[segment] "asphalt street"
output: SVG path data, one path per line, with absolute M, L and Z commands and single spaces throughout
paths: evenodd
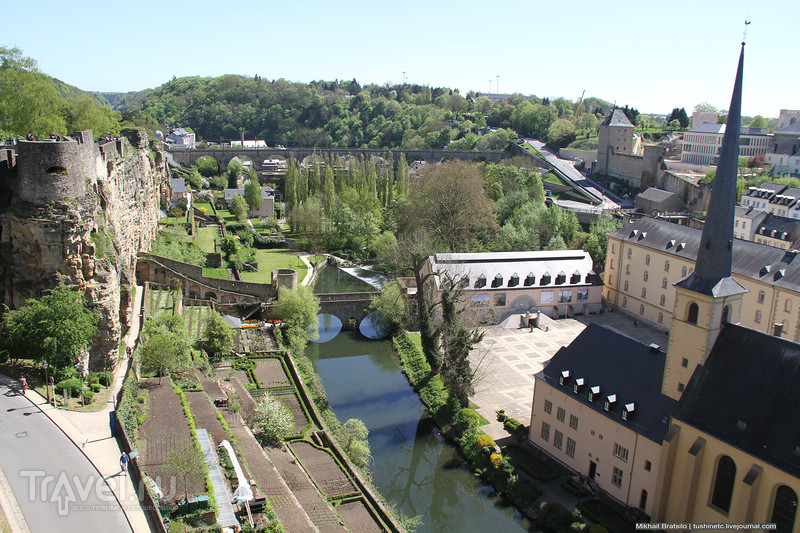
M 131 531 L 131 527 L 106 481 L 77 447 L 41 410 L 22 395 L 16 382 L 0 378 L 0 466 L 31 531 L 85 532 L 90 531 Z

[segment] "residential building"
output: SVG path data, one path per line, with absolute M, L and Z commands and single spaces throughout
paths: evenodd
M 765 154 L 765 162 L 771 169 L 774 174 L 789 174 L 795 176 L 800 176 L 800 122 L 795 121 L 781 129 L 777 130 L 774 135 L 774 141 L 771 150 Z
M 681 161 L 701 165 L 717 165 L 722 141 L 727 125 L 723 124 L 703 124 L 693 127 L 684 134 Z M 770 149 L 771 137 L 765 129 L 753 128 L 747 128 L 742 130 L 740 135 L 738 156 L 749 157 L 758 154 L 766 154 Z
M 754 241 L 755 231 L 758 226 L 767 216 L 767 212 L 762 210 L 757 209 L 751 206 L 749 207 L 737 206 L 735 211 L 734 228 L 734 237 L 740 239 L 750 241 Z
M 268 187 L 261 189 L 262 199 L 261 206 L 256 210 L 249 210 L 247 215 L 251 218 L 271 218 L 275 216 L 275 191 Z M 229 207 L 234 196 L 239 195 L 244 196 L 245 188 L 238 188 L 236 189 L 224 189 L 224 200 Z
M 594 479 L 605 493 L 629 506 L 639 508 L 658 523 L 709 524 L 775 523 L 778 531 L 798 532 L 797 507 L 800 488 L 800 432 L 795 406 L 800 402 L 800 345 L 780 338 L 782 330 L 776 330 L 773 335 L 738 325 L 752 310 L 747 299 L 750 292 L 734 276 L 736 245 L 732 246 L 734 226 L 743 58 L 742 48 L 728 119 L 732 127 L 724 137 L 707 221 L 694 249 L 695 271 L 684 270 L 675 286 L 666 356 L 657 345 L 645 346 L 614 332 L 590 325 L 569 346 L 562 348 L 536 377 L 529 439 L 562 463 Z M 631 260 L 637 250 L 640 269 L 663 265 L 652 250 L 640 245 L 664 227 L 650 227 L 631 230 L 624 255 Z M 677 255 L 688 248 L 678 233 L 665 247 Z M 787 277 L 788 271 L 773 272 L 766 265 L 762 270 L 777 280 Z M 770 305 L 778 308 L 782 302 L 774 299 Z M 746 243 L 761 249 L 774 248 Z
M 741 200 L 741 205 L 747 207 L 752 207 L 758 210 L 769 211 L 771 202 L 774 197 L 787 189 L 786 185 L 782 185 L 771 183 L 763 183 L 757 187 L 753 186 L 743 193 Z
M 756 243 L 764 244 L 786 250 L 797 250 L 793 244 L 800 236 L 800 220 L 773 215 L 770 212 L 758 225 L 755 231 L 754 239 Z
M 172 192 L 171 195 L 171 203 L 177 202 L 181 197 L 187 200 L 187 208 L 190 208 L 192 204 L 192 198 L 191 189 L 186 187 L 185 180 L 184 178 L 170 178 L 170 184 Z
M 459 283 L 464 292 L 463 304 L 468 312 L 488 322 L 498 322 L 515 313 L 542 313 L 550 317 L 569 316 L 592 313 L 601 311 L 602 281 L 593 269 L 592 259 L 587 252 L 580 250 L 550 251 L 446 254 L 436 254 L 428 258 L 424 273 L 434 273 L 429 290 L 438 291 L 448 278 L 454 282 Z
M 195 134 L 189 132 L 183 128 L 174 128 L 166 138 L 165 142 L 169 144 L 171 149 L 195 149 Z

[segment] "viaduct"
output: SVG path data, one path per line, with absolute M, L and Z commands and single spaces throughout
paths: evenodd
M 233 158 L 247 159 L 252 162 L 254 170 L 261 171 L 263 161 L 269 159 L 286 159 L 290 157 L 300 160 L 312 155 L 324 156 L 329 155 L 333 157 L 338 156 L 343 158 L 352 155 L 358 155 L 374 157 L 392 157 L 396 164 L 403 153 L 407 161 L 422 160 L 429 162 L 438 162 L 448 158 L 452 158 L 464 160 L 481 160 L 497 162 L 512 155 L 507 151 L 485 151 L 420 149 L 422 150 L 402 149 L 315 148 L 296 148 L 286 149 L 264 148 L 238 148 L 234 149 L 226 148 L 221 149 L 185 150 L 174 150 L 170 151 L 175 162 L 187 166 L 191 165 L 199 158 L 205 156 L 213 157 L 218 163 L 221 171 L 226 171 L 229 163 Z

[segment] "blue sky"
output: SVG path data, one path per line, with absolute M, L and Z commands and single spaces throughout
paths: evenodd
M 179 1 L 102 2 L 40 0 L 36 2 L 16 2 L 2 11 L 14 18 L 4 20 L 0 46 L 16 46 L 38 61 L 41 71 L 87 91 L 132 91 L 156 87 L 176 76 L 216 76 L 229 73 L 306 82 L 317 79 L 356 79 L 362 83 L 402 83 L 404 70 L 408 82 L 487 92 L 516 92 L 577 100 L 582 92 L 650 113 L 667 113 L 674 107 L 685 107 L 690 114 L 696 103 L 706 101 L 721 109 L 728 107 L 745 17 L 752 21 L 747 36 L 743 114 L 776 117 L 781 108 L 800 109 L 800 64 L 794 37 L 797 0 L 594 1 L 549 2 L 497 0 L 493 1 L 423 2 L 343 1 L 243 2 Z

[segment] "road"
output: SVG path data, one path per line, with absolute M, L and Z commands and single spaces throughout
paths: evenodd
M 36 406 L 20 394 L 15 382 L 0 376 L 0 466 L 30 530 L 35 532 L 50 531 L 83 533 L 87 531 L 131 531 L 130 525 L 105 480 L 71 440 Z
M 574 167 L 574 162 L 570 160 L 562 159 L 548 149 L 543 142 L 533 139 L 526 139 L 526 142 L 532 146 L 541 153 L 544 158 L 555 167 L 576 186 L 584 191 L 594 199 L 593 203 L 605 210 L 617 210 L 625 202 L 586 177 Z

